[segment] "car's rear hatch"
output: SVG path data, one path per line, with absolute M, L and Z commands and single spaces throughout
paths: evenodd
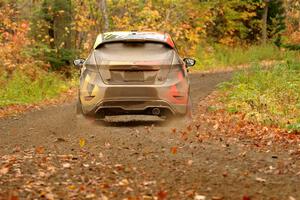
M 162 84 L 166 81 L 168 73 L 173 65 L 179 65 L 179 59 L 175 50 L 161 43 L 145 42 L 119 42 L 115 43 L 110 43 L 104 44 L 94 51 L 94 55 L 98 69 L 105 84 L 120 85 L 124 84 L 129 85 L 157 85 Z

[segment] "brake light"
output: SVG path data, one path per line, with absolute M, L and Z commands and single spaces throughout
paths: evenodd
M 183 72 L 182 71 L 178 71 L 178 75 L 177 73 L 178 78 L 180 81 L 183 80 Z
M 168 78 L 169 79 L 174 79 L 172 80 L 176 79 L 180 81 L 183 80 L 184 76 L 184 74 L 183 67 L 180 65 L 173 65 L 169 73 Z
M 185 104 L 187 101 L 188 88 L 188 84 L 186 80 L 184 78 L 184 73 L 183 68 L 181 65 L 177 65 L 172 67 L 169 73 L 168 79 L 173 82 L 174 82 L 174 85 L 171 86 L 169 90 L 170 101 L 174 103 L 183 104 Z

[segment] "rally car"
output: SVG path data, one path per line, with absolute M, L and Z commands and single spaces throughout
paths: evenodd
M 188 67 L 195 65 L 196 60 L 189 58 L 182 59 L 179 55 L 174 42 L 169 34 L 153 32 L 139 32 L 131 31 L 129 32 L 109 32 L 98 35 L 97 39 L 89 56 L 85 59 L 78 59 L 74 60 L 74 65 L 80 68 L 80 82 L 77 106 L 77 113 L 98 118 L 104 120 L 106 116 L 125 115 L 148 115 L 164 118 L 171 116 L 186 116 L 191 114 L 191 106 L 190 91 L 188 75 Z

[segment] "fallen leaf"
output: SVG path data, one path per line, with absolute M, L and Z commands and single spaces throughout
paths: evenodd
M 38 147 L 36 147 L 35 152 L 38 154 L 43 154 L 45 152 L 45 148 L 42 146 Z
M 4 175 L 8 173 L 9 169 L 8 167 L 4 167 L 0 169 L 0 175 Z
M 289 196 L 289 200 L 295 200 L 297 199 L 292 196 Z
M 193 160 L 188 160 L 187 164 L 190 166 L 193 164 Z
M 174 133 L 174 135 L 177 131 L 177 129 L 176 128 L 172 128 L 172 133 Z
M 165 191 L 161 191 L 163 190 L 159 191 L 157 195 L 158 199 L 158 200 L 162 200 L 166 199 L 167 195 L 167 192 Z
M 188 190 L 185 192 L 187 197 L 192 198 L 193 198 L 193 197 L 195 193 L 195 191 L 193 190 Z
M 38 171 L 38 176 L 41 177 L 45 177 L 46 175 L 46 173 L 41 171 L 39 173 Z
M 51 193 L 47 193 L 45 196 L 46 199 L 50 200 L 54 200 L 54 195 Z
M 106 148 L 110 148 L 111 146 L 112 145 L 108 142 L 105 142 L 105 146 Z
M 202 195 L 195 195 L 194 200 L 205 200 L 206 198 L 206 196 Z
M 71 190 L 75 190 L 76 188 L 76 186 L 75 185 L 72 185 L 68 186 L 68 189 Z
M 144 181 L 143 184 L 145 186 L 153 185 L 156 184 L 156 181 Z
M 19 200 L 19 196 L 18 198 L 17 193 L 16 195 L 14 191 L 11 195 L 10 193 L 8 200 Z
M 102 200 L 108 200 L 108 197 L 102 194 L 101 197 Z
M 119 170 L 124 170 L 124 168 L 122 164 L 115 164 L 114 167 Z
M 249 196 L 243 196 L 243 200 L 251 200 Z
M 188 133 L 184 131 L 182 132 L 181 133 L 181 139 L 182 139 L 186 141 L 188 138 Z
M 87 168 L 91 165 L 88 164 L 83 164 L 84 167 Z
M 187 128 L 187 129 L 190 133 L 192 130 L 192 125 L 189 125 Z
M 219 196 L 214 196 L 210 199 L 215 200 L 223 200 L 223 197 Z
M 150 195 L 146 195 L 148 194 L 142 196 L 142 198 L 144 200 L 148 200 L 146 199 L 152 200 L 154 198 Z
M 69 163 L 64 163 L 62 164 L 63 168 L 70 168 L 71 166 L 71 164 Z
M 219 124 L 215 124 L 213 127 L 214 130 L 217 130 L 219 128 Z
M 58 138 L 54 141 L 57 142 L 65 142 L 67 141 L 63 138 Z
M 97 197 L 96 196 L 96 195 L 92 193 L 88 194 L 84 197 L 88 199 L 89 199 Z
M 171 147 L 171 152 L 172 154 L 176 154 L 177 152 L 177 150 L 178 148 L 174 146 L 175 147 Z
M 82 149 L 84 147 L 86 143 L 85 139 L 81 138 L 79 141 L 79 144 Z
M 245 157 L 247 153 L 245 150 L 244 152 L 240 153 L 239 156 Z
M 261 182 L 266 182 L 266 179 L 265 179 L 258 177 L 257 176 L 256 181 Z
M 125 186 L 129 185 L 129 181 L 127 179 L 123 179 L 117 184 L 121 186 Z
M 222 175 L 224 176 L 222 177 L 227 177 L 228 176 L 228 172 L 226 171 L 225 172 L 224 171 Z

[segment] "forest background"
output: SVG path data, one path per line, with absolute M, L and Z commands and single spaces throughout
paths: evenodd
M 275 61 L 287 63 L 285 70 L 292 68 L 299 74 L 300 24 L 300 0 L 294 0 L 25 0 L 0 0 L 0 98 L 0 107 L 4 108 L 12 105 L 21 105 L 40 102 L 57 96 L 77 84 L 78 74 L 72 64 L 73 59 L 87 56 L 97 35 L 102 32 L 111 31 L 126 31 L 131 30 L 169 32 L 174 39 L 180 52 L 183 57 L 196 57 L 198 65 L 193 70 L 208 70 L 229 67 L 246 64 L 260 63 L 264 61 Z M 293 84 L 297 86 L 291 96 L 297 96 L 292 105 L 300 106 L 299 99 L 299 79 L 297 75 Z M 289 71 L 288 74 L 295 74 L 295 71 Z M 281 90 L 290 86 L 281 86 Z M 240 102 L 244 102 L 248 99 L 240 99 Z M 278 73 L 276 78 L 283 72 Z

